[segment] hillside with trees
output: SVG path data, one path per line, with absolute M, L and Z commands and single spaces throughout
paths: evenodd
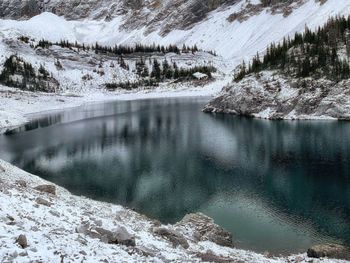
M 45 68 L 42 64 L 38 69 L 34 68 L 31 63 L 24 61 L 23 58 L 17 56 L 17 55 L 13 55 L 7 58 L 4 64 L 3 69 L 0 75 L 0 84 L 7 86 L 18 88 L 24 90 L 31 91 L 54 92 L 59 88 L 59 83 L 51 75 Z
M 271 119 L 350 119 L 350 17 L 336 17 L 330 19 L 323 27 L 319 27 L 314 31 L 306 28 L 304 33 L 296 33 L 293 38 L 286 38 L 280 43 L 272 43 L 263 55 L 258 53 L 249 63 L 244 62 L 237 68 L 233 83 L 224 88 L 221 94 L 207 105 L 204 110 L 205 112 L 226 113 Z
M 267 49 L 266 54 L 261 58 L 258 53 L 248 65 L 243 61 L 240 71 L 235 75 L 235 80 L 239 81 L 249 74 L 256 73 L 266 70 L 276 70 L 283 74 L 299 78 L 311 77 L 316 79 L 323 78 L 335 81 L 339 81 L 350 77 L 350 15 L 348 18 L 342 17 L 338 17 L 330 19 L 325 26 L 319 28 L 314 32 L 307 28 L 304 33 L 296 33 L 294 38 L 285 38 L 280 44 L 272 43 Z

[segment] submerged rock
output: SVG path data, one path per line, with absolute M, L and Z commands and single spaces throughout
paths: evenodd
M 158 227 L 153 229 L 153 232 L 158 235 L 161 236 L 166 239 L 172 243 L 174 247 L 176 247 L 180 245 L 184 248 L 186 249 L 189 248 L 189 245 L 187 241 L 182 234 L 174 230 L 163 227 Z
M 38 191 L 54 195 L 56 195 L 56 187 L 53 185 L 40 185 L 34 188 L 34 189 Z
M 193 214 L 189 214 L 184 217 L 180 222 L 175 225 L 178 227 L 182 227 L 186 228 L 189 227 L 195 231 L 194 238 L 200 241 L 210 241 L 222 246 L 234 247 L 232 234 L 221 227 L 219 225 L 215 224 L 213 219 L 201 213 L 195 213 Z
M 339 259 L 350 260 L 350 248 L 345 247 L 345 246 L 334 244 L 325 244 L 323 245 L 316 245 L 307 250 L 307 254 L 309 257 L 316 258 L 321 258 L 326 257 L 330 258 Z

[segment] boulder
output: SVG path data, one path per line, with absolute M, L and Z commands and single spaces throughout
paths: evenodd
M 117 244 L 121 244 L 127 246 L 135 246 L 135 237 L 128 232 L 124 227 L 119 227 L 114 233 L 115 235 Z
M 40 185 L 34 188 L 34 189 L 41 192 L 50 194 L 55 195 L 56 195 L 56 187 L 53 185 Z
M 119 244 L 127 246 L 135 246 L 136 244 L 135 240 L 135 236 L 130 234 L 124 227 L 119 227 L 115 230 L 112 231 L 110 230 L 105 229 L 101 227 L 90 226 L 90 224 L 86 223 L 87 224 L 83 224 L 76 228 L 76 232 L 79 233 L 86 235 L 92 238 L 96 238 L 101 240 L 103 242 L 110 244 Z
M 199 241 L 210 241 L 222 246 L 230 247 L 234 247 L 232 234 L 221 227 L 219 225 L 215 224 L 213 219 L 201 213 L 196 213 L 192 214 L 187 214 L 180 222 L 175 225 L 179 227 L 194 229 L 195 233 L 195 238 Z
M 136 245 L 135 241 L 135 237 L 128 232 L 124 227 L 118 227 L 116 230 L 112 231 L 104 229 L 100 227 L 93 228 L 93 230 L 100 234 L 100 240 L 109 244 L 119 244 L 127 246 L 134 246 Z
M 172 243 L 174 247 L 176 247 L 180 245 L 184 248 L 186 249 L 189 248 L 189 245 L 187 241 L 182 234 L 181 234 L 174 230 L 163 227 L 158 227 L 153 229 L 153 232 L 158 235 L 166 239 Z
M 220 256 L 218 256 L 211 252 L 207 252 L 205 253 L 198 253 L 197 256 L 198 257 L 204 262 L 208 262 L 223 263 L 229 263 L 236 262 L 232 259 Z
M 38 197 L 36 200 L 36 202 L 37 204 L 46 206 L 50 207 L 52 204 L 48 201 L 42 198 Z
M 16 243 L 22 247 L 23 249 L 28 247 L 28 244 L 27 239 L 25 235 L 22 234 L 17 238 Z
M 324 257 L 336 259 L 350 260 L 350 248 L 348 248 L 344 246 L 336 244 L 325 244 L 321 245 L 316 245 L 308 249 L 307 253 L 308 257 L 315 258 L 322 258 Z

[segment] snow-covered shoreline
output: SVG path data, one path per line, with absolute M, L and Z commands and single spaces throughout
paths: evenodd
M 156 98 L 185 97 L 210 97 L 220 92 L 221 88 L 230 81 L 230 77 L 225 77 L 206 85 L 197 87 L 196 86 L 178 85 L 174 87 L 161 86 L 153 89 L 142 89 L 130 92 L 121 91 L 113 92 L 102 91 L 102 90 L 85 93 L 59 93 L 57 94 L 28 92 L 17 89 L 5 87 L 0 85 L 0 134 L 12 129 L 14 129 L 28 122 L 34 116 L 39 114 L 65 110 L 94 103 L 103 103 L 113 101 L 149 99 Z

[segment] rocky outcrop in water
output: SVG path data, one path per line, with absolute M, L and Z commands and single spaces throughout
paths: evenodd
M 203 111 L 211 113 L 224 113 L 271 119 L 341 119 L 350 120 L 350 80 L 344 80 L 337 83 L 329 80 L 322 79 L 316 80 L 311 78 L 299 79 L 290 78 L 279 75 L 274 75 L 270 72 L 264 72 L 258 75 L 252 75 L 243 79 L 238 83 L 234 83 L 224 88 L 219 96 L 206 105 Z

